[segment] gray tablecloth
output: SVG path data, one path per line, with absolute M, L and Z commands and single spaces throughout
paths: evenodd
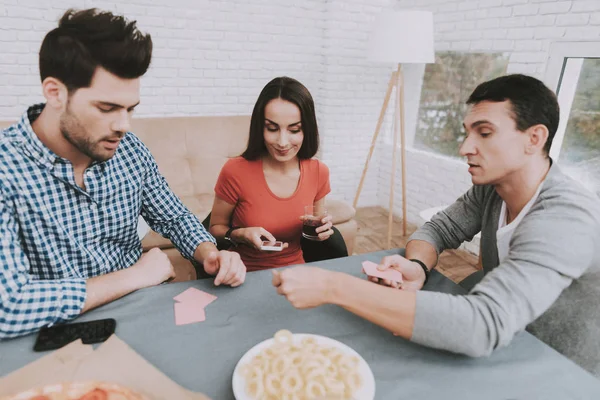
M 279 329 L 288 329 L 295 333 L 313 333 L 327 336 L 349 345 L 364 357 L 375 374 L 377 399 L 487 399 L 600 399 L 600 381 L 526 332 L 518 335 L 509 347 L 498 350 L 489 358 L 475 359 L 422 347 L 402 339 L 335 306 L 326 306 L 309 310 L 296 310 L 271 287 L 271 271 L 248 273 L 246 284 L 238 288 L 213 287 L 211 279 L 165 285 L 139 291 L 82 316 L 79 321 L 112 317 L 117 320 L 116 334 L 142 356 L 175 381 L 189 389 L 203 392 L 215 400 L 233 399 L 231 380 L 234 367 L 243 354 L 257 343 L 272 336 Z M 206 308 L 206 322 L 176 327 L 174 320 L 173 297 L 189 287 L 195 287 L 218 296 L 217 300 Z M 32 352 L 35 334 L 22 338 L 0 342 L 0 374 L 5 375 L 45 354 Z M 366 260 L 379 261 L 386 251 L 318 263 L 325 268 L 360 275 L 361 261 Z M 458 294 L 464 290 L 438 273 L 433 273 L 426 289 Z

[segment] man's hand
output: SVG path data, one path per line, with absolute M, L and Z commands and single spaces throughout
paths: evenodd
M 214 276 L 215 275 L 214 283 L 217 287 L 222 284 L 236 287 L 240 285 L 245 281 L 246 273 L 246 267 L 242 261 L 238 253 L 227 251 L 212 251 L 204 260 L 204 268 L 207 273 Z
M 401 284 L 387 280 L 374 277 L 368 277 L 370 281 L 395 288 L 416 291 L 422 289 L 425 279 L 425 274 L 421 266 L 417 263 L 409 260 L 399 255 L 385 256 L 378 266 L 378 269 L 383 271 L 390 268 L 396 269 L 402 273 L 403 281 Z
M 163 251 L 158 248 L 152 248 L 147 252 L 133 265 L 129 268 L 135 273 L 136 284 L 140 288 L 148 287 L 160 284 L 175 277 L 175 271 L 167 255 Z
M 272 285 L 277 288 L 277 293 L 284 296 L 297 309 L 313 308 L 331 302 L 331 292 L 332 288 L 330 283 L 334 273 L 317 267 L 310 267 L 303 266 L 281 270 L 283 271 L 273 270 Z

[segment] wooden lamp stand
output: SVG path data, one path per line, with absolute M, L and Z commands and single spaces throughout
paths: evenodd
M 362 190 L 366 174 L 386 112 L 393 89 L 396 89 L 393 125 L 392 130 L 393 134 L 392 167 L 390 185 L 389 210 L 387 240 L 387 247 L 389 250 L 392 246 L 392 231 L 395 179 L 397 155 L 397 141 L 399 135 L 401 144 L 401 163 L 402 185 L 402 222 L 403 236 L 407 236 L 407 212 L 406 189 L 405 130 L 404 84 L 404 80 L 401 64 L 398 64 L 397 70 L 392 73 L 388 85 L 387 90 L 368 154 L 355 198 L 352 206 L 356 208 L 360 194 Z

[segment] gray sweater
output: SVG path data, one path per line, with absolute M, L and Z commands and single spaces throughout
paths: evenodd
M 596 375 L 600 374 L 600 199 L 563 173 L 553 164 L 531 209 L 516 228 L 509 245 L 509 254 L 500 265 L 498 259 L 496 237 L 502 200 L 492 186 L 474 186 L 453 204 L 439 213 L 411 236 L 410 240 L 423 240 L 432 244 L 440 254 L 444 249 L 457 248 L 463 241 L 470 240 L 481 230 L 481 251 L 485 277 L 466 295 L 460 296 L 424 291 L 417 292 L 415 324 L 411 341 L 424 345 L 474 356 L 488 355 L 495 349 L 509 344 L 515 334 L 526 328 L 547 343 Z

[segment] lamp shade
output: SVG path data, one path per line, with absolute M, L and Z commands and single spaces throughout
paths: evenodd
M 408 10 L 392 11 L 388 10 L 381 13 L 375 20 L 372 32 L 369 38 L 368 59 L 375 62 L 390 63 L 435 63 L 434 42 L 433 13 L 427 11 Z

